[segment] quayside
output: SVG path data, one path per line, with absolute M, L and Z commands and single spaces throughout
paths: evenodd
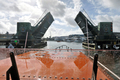
M 47 50 L 41 49 L 0 49 L 0 54 L 2 58 L 0 58 L 0 80 L 8 80 L 12 78 L 14 80 L 14 79 L 23 80 L 113 80 L 120 79 L 120 78 L 103 64 L 107 64 L 106 63 L 112 66 L 109 67 L 113 66 L 109 61 L 111 56 L 108 55 L 108 58 L 105 58 L 104 55 L 109 54 L 107 53 L 112 54 L 111 51 L 103 51 L 99 50 L 99 51 L 94 50 L 90 50 L 76 49 L 45 49 Z M 94 53 L 99 53 L 95 55 Z M 99 57 L 99 54 L 103 54 L 101 55 Z M 14 56 L 15 54 L 15 58 L 14 60 Z M 93 63 L 94 61 L 94 65 L 93 67 Z M 96 60 L 94 59 L 95 57 L 96 59 Z M 98 57 L 98 62 L 97 60 Z M 113 62 L 112 60 L 111 62 Z M 98 69 L 97 67 L 98 65 Z

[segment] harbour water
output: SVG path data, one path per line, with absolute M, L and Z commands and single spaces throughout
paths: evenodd
M 7 48 L 4 46 L 0 46 L 0 48 Z
M 82 43 L 70 42 L 63 42 L 51 41 L 47 41 L 47 46 L 43 48 L 46 49 L 54 49 L 60 46 L 65 45 L 69 47 L 69 48 L 76 49 L 85 49 L 82 47 Z
M 72 42 L 63 42 L 51 41 L 47 41 L 47 46 L 44 47 L 44 49 L 54 49 L 60 46 L 65 45 L 69 47 L 69 48 L 76 49 L 85 49 L 82 47 L 82 43 Z M 0 46 L 0 48 L 7 48 L 4 46 Z

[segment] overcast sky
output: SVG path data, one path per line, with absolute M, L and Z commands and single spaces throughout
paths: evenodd
M 51 36 L 66 36 L 72 34 L 83 34 L 81 30 L 78 26 L 74 20 L 79 11 L 80 11 L 83 9 L 86 11 L 96 25 L 98 24 L 98 22 L 112 21 L 113 23 L 113 31 L 116 32 L 120 32 L 120 27 L 119 29 L 120 23 L 120 0 L 0 0 L 0 33 L 6 33 L 7 31 L 10 33 L 14 33 L 15 35 L 17 28 L 17 22 L 29 22 L 33 25 L 43 13 L 45 10 L 50 11 L 54 18 L 55 19 L 51 26 L 49 28 L 44 36 L 45 37 L 49 37 L 51 32 Z

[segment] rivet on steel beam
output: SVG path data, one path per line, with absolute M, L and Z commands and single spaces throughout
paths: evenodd
M 27 76 L 30 77 L 30 76 L 31 75 Z
M 59 78 L 62 79 L 62 77 Z
M 85 80 L 85 78 L 82 79 Z
M 72 76 L 71 79 L 74 79 Z
M 41 78 L 41 76 L 38 77 Z
M 65 78 L 68 79 L 68 77 Z
M 25 75 L 22 76 L 25 77 Z
M 46 76 L 43 77 L 46 78 Z
M 77 79 L 79 79 L 78 77 Z
M 53 78 L 51 76 L 48 78 Z
M 57 76 L 55 76 L 55 79 L 57 79 Z
M 89 77 L 88 80 L 91 80 Z
M 34 75 L 33 77 L 35 78 L 37 76 Z
M 1 75 L 4 76 L 5 76 L 5 74 Z

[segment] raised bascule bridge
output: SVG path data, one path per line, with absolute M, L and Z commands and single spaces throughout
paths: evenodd
M 17 48 L 24 47 L 26 44 L 26 47 L 36 47 L 34 48 L 39 47 L 41 47 L 46 45 L 46 42 L 44 42 L 40 39 L 43 37 L 47 30 L 54 20 L 53 17 L 50 12 L 46 12 L 48 13 L 44 13 L 35 24 L 34 27 L 33 25 L 32 27 L 30 22 L 17 22 L 17 33 L 15 34 L 11 40 L 11 44 L 15 47 Z
M 120 33 L 113 32 L 113 23 L 111 22 L 99 22 L 97 26 L 95 26 L 93 22 L 90 18 L 85 11 L 80 11 L 77 15 L 75 19 L 76 22 L 81 29 L 84 34 L 85 38 L 86 36 L 86 41 L 83 42 L 83 47 L 88 48 L 88 45 L 90 49 L 120 49 Z

